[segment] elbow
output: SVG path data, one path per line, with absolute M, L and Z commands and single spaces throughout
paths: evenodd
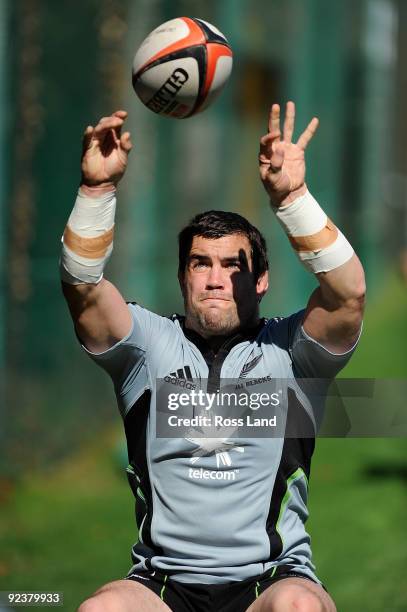
M 354 313 L 359 313 L 363 315 L 366 299 L 366 286 L 364 278 L 352 289 L 351 294 L 347 298 L 344 305 L 347 310 Z
M 366 284 L 364 271 L 359 259 L 356 264 L 344 280 L 344 285 L 345 289 L 343 293 L 344 301 L 344 305 L 350 310 L 363 312 L 366 298 Z
M 366 295 L 366 285 L 365 278 L 364 274 L 363 274 L 356 286 L 355 289 L 355 294 L 354 298 L 359 305 L 363 308 L 365 303 Z

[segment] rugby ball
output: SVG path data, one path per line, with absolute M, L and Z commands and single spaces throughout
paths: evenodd
M 185 17 L 180 17 L 168 21 L 154 29 L 141 44 L 135 55 L 132 68 L 132 81 L 135 92 L 146 107 L 154 112 L 164 116 L 181 119 L 189 117 L 207 108 L 219 94 L 229 78 L 232 68 L 232 51 L 226 37 L 213 25 L 201 19 Z

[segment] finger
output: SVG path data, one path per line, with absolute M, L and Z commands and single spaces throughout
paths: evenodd
M 269 133 L 273 133 L 278 132 L 280 137 L 281 136 L 280 127 L 280 106 L 277 104 L 273 104 L 270 111 L 269 118 L 268 127 L 268 131 Z
M 110 115 L 112 116 L 105 116 L 100 119 L 98 123 L 99 124 L 103 124 L 109 121 L 114 115 Z
M 127 117 L 127 112 L 123 110 L 118 110 L 112 114 L 113 117 L 117 117 L 121 119 L 123 123 L 114 129 L 114 133 L 116 144 L 119 144 L 121 136 L 121 129 L 124 122 Z
M 314 117 L 308 125 L 304 132 L 303 132 L 298 140 L 297 144 L 301 149 L 305 150 L 310 141 L 314 135 L 318 127 L 319 123 L 318 118 Z
M 270 164 L 270 159 L 273 153 L 273 143 L 279 143 L 281 134 L 279 129 L 278 130 L 263 136 L 260 140 L 259 163 Z
M 277 174 L 281 172 L 284 160 L 284 149 L 281 147 L 277 147 L 270 159 L 270 170 L 273 174 Z
M 84 132 L 82 143 L 82 149 L 84 153 L 89 147 L 91 143 L 94 131 L 94 130 L 93 126 L 87 126 L 87 127 Z
M 112 135 L 115 142 L 118 146 L 120 144 L 121 132 L 122 125 L 120 125 L 118 126 L 112 130 Z
M 95 134 L 99 134 L 102 132 L 107 132 L 108 130 L 115 129 L 122 126 L 124 122 L 122 118 L 115 116 L 111 116 L 109 117 L 105 117 L 101 118 L 99 122 L 95 128 Z
M 130 137 L 130 132 L 126 132 L 121 136 L 120 140 L 120 144 L 122 149 L 127 153 L 129 153 L 133 146 Z
M 119 110 L 112 113 L 112 116 L 116 116 L 122 118 L 123 120 L 126 119 L 128 114 L 127 111 L 121 110 Z
M 288 101 L 286 107 L 286 111 L 283 132 L 283 140 L 286 142 L 291 143 L 294 129 L 295 115 L 295 105 L 292 101 Z
M 98 124 L 95 128 L 94 133 L 95 138 L 101 143 L 103 142 L 107 142 L 111 139 L 117 146 L 120 141 L 120 131 L 123 124 L 123 119 L 116 117 L 111 116 L 111 117 L 102 118 Z

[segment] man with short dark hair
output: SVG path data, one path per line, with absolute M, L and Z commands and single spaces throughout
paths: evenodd
M 116 185 L 125 172 L 131 144 L 129 132 L 120 133 L 127 114 L 120 110 L 85 130 L 80 191 L 64 233 L 61 266 L 63 288 L 78 335 L 86 351 L 112 378 L 125 427 L 129 456 L 128 478 L 136 499 L 136 516 L 139 538 L 132 550 L 133 565 L 125 579 L 106 584 L 80 606 L 80 612 L 150 610 L 241 612 L 336 611 L 334 602 L 314 572 L 309 537 L 306 532 L 308 480 L 314 441 L 311 437 L 238 438 L 162 438 L 155 436 L 157 381 L 162 379 L 193 389 L 207 379 L 207 390 L 218 391 L 225 378 L 255 384 L 260 380 L 318 378 L 332 379 L 350 358 L 360 334 L 365 290 L 363 269 L 350 244 L 309 193 L 306 186 L 304 152 L 317 127 L 315 117 L 294 145 L 293 138 L 295 106 L 288 102 L 282 135 L 280 129 L 280 107 L 274 103 L 270 113 L 268 134 L 261 138 L 259 162 L 261 180 L 271 200 L 272 208 L 303 265 L 316 275 L 319 284 L 304 309 L 286 318 L 260 319 L 258 306 L 268 287 L 268 262 L 264 238 L 246 219 L 232 212 L 211 211 L 197 215 L 179 235 L 179 281 L 184 300 L 185 316 L 161 317 L 135 304 L 127 304 L 114 286 L 103 277 L 104 266 L 112 250 Z M 314 425 L 312 410 L 304 401 L 303 412 Z M 294 413 L 288 399 L 284 408 L 289 416 Z

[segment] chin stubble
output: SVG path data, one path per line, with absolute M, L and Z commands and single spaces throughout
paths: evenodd
M 226 335 L 240 327 L 241 323 L 234 312 L 222 313 L 217 312 L 215 316 L 211 316 L 210 312 L 204 312 L 197 310 L 199 311 L 195 311 L 195 319 L 197 322 L 199 327 L 202 331 L 207 333 L 210 332 L 216 335 Z

